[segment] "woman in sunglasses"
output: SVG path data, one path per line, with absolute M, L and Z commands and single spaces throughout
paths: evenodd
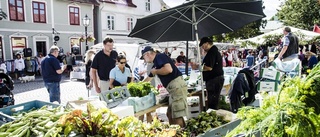
M 116 86 L 125 86 L 128 82 L 132 82 L 133 80 L 133 78 L 129 68 L 125 67 L 126 63 L 126 57 L 122 55 L 121 55 L 117 57 L 117 59 L 118 65 L 117 65 L 111 70 L 109 74 L 110 82 L 110 89 L 114 88 Z

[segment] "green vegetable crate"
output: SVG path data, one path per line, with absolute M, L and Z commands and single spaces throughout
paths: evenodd
M 32 101 L 15 105 L 4 107 L 6 108 L 0 108 L 0 125 L 3 125 L 1 124 L 6 123 L 14 120 L 16 118 L 12 117 L 14 113 L 17 113 L 26 112 L 32 109 L 38 109 L 46 105 L 54 108 L 60 106 L 57 104 L 55 104 L 47 102 L 37 100 L 33 100 L 35 101 Z
M 198 135 L 198 137 L 223 137 L 229 132 L 239 125 L 241 121 L 240 119 L 236 119 L 236 120 L 230 122 L 224 125 L 220 126 L 216 128 L 211 129 L 206 132 L 202 134 Z

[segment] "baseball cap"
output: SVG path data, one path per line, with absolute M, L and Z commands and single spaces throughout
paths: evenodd
M 201 38 L 199 46 L 200 48 L 204 43 L 209 42 L 213 42 L 213 40 L 208 37 L 204 37 L 202 38 Z
M 142 57 L 141 55 L 140 59 L 143 59 L 143 55 L 147 52 L 150 51 L 154 51 L 154 49 L 152 48 L 153 47 L 147 46 L 141 51 L 142 55 L 141 53 Z

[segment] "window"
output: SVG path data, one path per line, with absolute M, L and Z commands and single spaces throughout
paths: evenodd
M 114 16 L 110 15 L 108 15 L 107 18 L 107 29 L 110 30 L 115 30 L 114 27 L 115 25 L 114 20 Z
M 23 0 L 9 0 L 9 12 L 10 20 L 15 21 L 24 21 L 24 9 Z
M 70 25 L 80 25 L 79 16 L 79 8 L 77 7 L 71 7 L 70 5 L 69 10 L 69 15 L 70 21 Z
M 46 23 L 46 14 L 45 3 L 39 2 L 32 2 L 33 8 L 33 21 L 35 22 L 42 23 Z
M 146 11 L 150 11 L 150 0 L 145 0 L 146 8 L 145 6 L 146 10 Z
M 127 30 L 130 31 L 133 29 L 133 18 L 129 18 L 131 17 L 127 18 Z
M 23 49 L 27 47 L 26 44 L 26 38 L 24 37 L 13 37 L 11 38 L 12 52 L 14 56 L 18 53 L 23 52 Z

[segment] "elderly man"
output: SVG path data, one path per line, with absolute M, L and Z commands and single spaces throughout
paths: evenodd
M 185 126 L 185 122 L 183 118 L 183 116 L 187 116 L 188 112 L 187 101 L 187 86 L 183 78 L 182 79 L 182 74 L 174 64 L 173 62 L 166 54 L 162 53 L 158 53 L 158 55 L 149 45 L 142 50 L 142 55 L 146 62 L 149 63 L 154 63 L 149 75 L 144 81 L 150 81 L 153 76 L 157 75 L 165 88 L 166 88 L 170 95 L 169 100 L 169 104 L 167 112 L 167 116 L 170 124 L 175 124 L 179 125 L 183 128 Z
M 298 37 L 291 33 L 291 29 L 289 27 L 285 27 L 283 31 L 284 37 L 283 36 L 282 41 L 283 43 L 282 48 L 277 58 L 281 59 L 279 60 L 283 59 L 283 61 L 289 61 L 295 58 L 298 58 L 299 46 L 298 47 L 299 43 Z
M 58 59 L 57 58 L 59 54 L 59 47 L 55 46 L 52 46 L 50 49 L 50 54 L 47 55 L 44 59 L 41 64 L 42 72 L 42 74 L 45 86 L 49 92 L 50 102 L 58 101 L 57 102 L 61 103 L 60 94 L 60 87 L 61 75 L 66 67 L 67 66 L 61 67 Z

